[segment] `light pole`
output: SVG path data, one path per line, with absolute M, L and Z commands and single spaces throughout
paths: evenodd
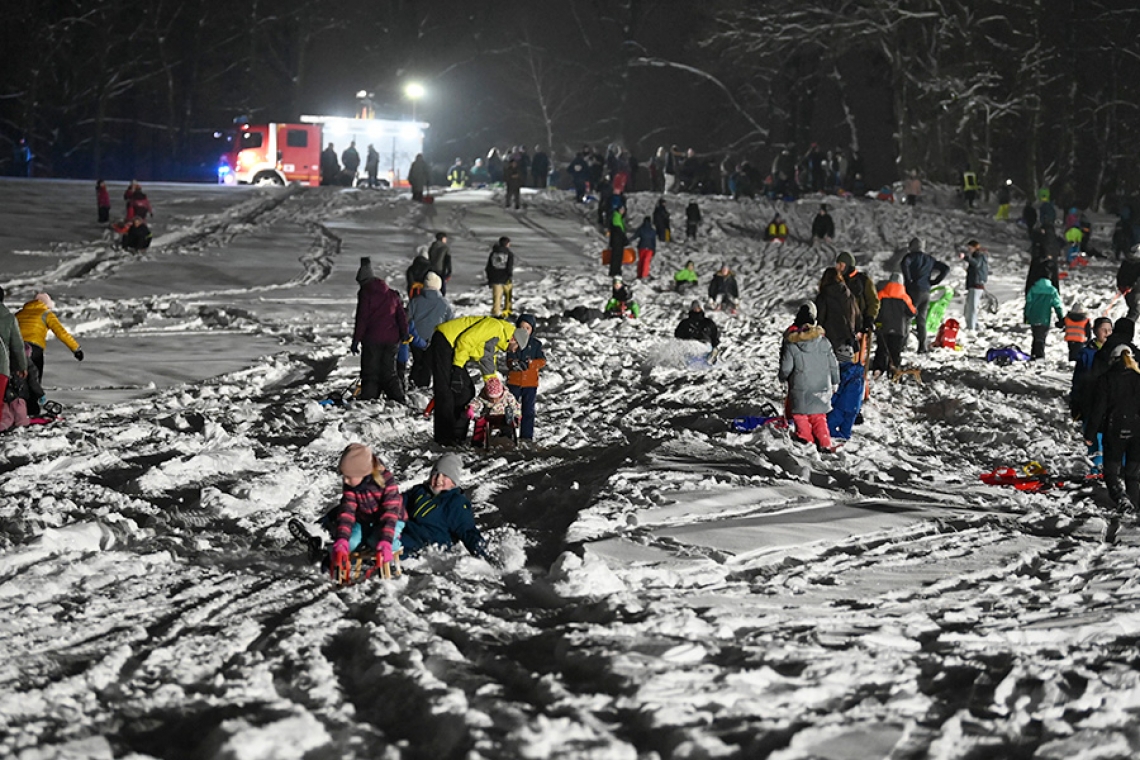
M 412 120 L 416 121 L 416 109 L 417 101 L 424 96 L 425 92 L 423 86 L 414 82 L 406 85 L 405 90 L 405 95 L 412 101 Z

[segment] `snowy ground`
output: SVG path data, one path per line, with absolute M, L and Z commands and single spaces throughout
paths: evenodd
M 1110 521 L 1101 496 L 1085 491 L 1026 494 L 982 486 L 978 473 L 1037 459 L 1062 472 L 1084 467 L 1062 400 L 1070 376 L 1059 334 L 1053 333 L 1047 361 L 1001 368 L 983 361 L 988 347 L 1030 341 L 1020 319 L 1026 245 L 1020 228 L 956 210 L 830 199 L 843 247 L 880 280 L 907 239 L 918 233 L 944 261 L 971 235 L 989 247 L 1000 309 L 960 352 L 941 350 L 919 360 L 925 385 L 877 383 L 855 438 L 835 456 L 806 453 L 778 432 L 729 433 L 729 420 L 782 397 L 774 372 L 780 333 L 836 252 L 807 243 L 817 198 L 784 209 L 793 237 L 784 247 L 760 242 L 772 204 L 701 198 L 706 221 L 701 241 L 661 246 L 650 282 L 634 285 L 644 319 L 583 325 L 559 316 L 574 305 L 601 306 L 609 288 L 589 214 L 560 192 L 529 196 L 525 212 L 503 212 L 490 192 L 449 193 L 427 207 L 388 192 L 148 185 L 156 209 L 155 246 L 142 257 L 118 253 L 95 225 L 90 182 L 3 181 L 4 209 L 51 209 L 4 226 L 0 257 L 11 309 L 46 287 L 89 357 L 80 365 L 56 342 L 49 343 L 45 386 L 68 409 L 65 421 L 0 437 L 0 733 L 0 755 L 24 758 L 830 758 L 1128 758 L 1140 754 L 1140 533 Z M 490 242 L 507 233 L 520 259 L 515 302 L 538 315 L 550 362 L 540 391 L 539 450 L 463 454 L 478 519 L 492 540 L 494 564 L 456 552 L 409 562 L 403 579 L 338 589 L 305 563 L 284 529 L 287 517 L 311 520 L 337 499 L 336 455 L 349 440 L 371 443 L 407 488 L 423 479 L 439 450 L 418 413 L 384 401 L 331 410 L 316 402 L 351 383 L 358 364 L 347 352 L 359 255 L 398 284 L 414 250 L 438 228 L 451 232 L 456 265 L 451 297 L 461 314 L 485 313 L 490 298 L 479 281 Z M 689 365 L 696 349 L 671 339 L 688 301 L 668 291 L 671 272 L 692 257 L 703 280 L 724 260 L 740 273 L 746 307 L 737 318 L 718 314 L 729 350 L 713 369 Z M 1114 266 L 1101 261 L 1067 279 L 1062 296 L 1099 314 L 1109 303 Z M 636 223 L 656 200 L 641 194 L 629 202 Z M 669 198 L 676 220 L 688 199 Z

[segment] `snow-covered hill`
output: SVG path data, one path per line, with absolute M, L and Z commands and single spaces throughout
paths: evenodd
M 999 368 L 983 361 L 988 347 L 1030 343 L 1021 315 L 1026 246 L 1021 228 L 957 210 L 829 198 L 841 248 L 853 251 L 862 269 L 883 280 L 903 244 L 916 234 L 964 280 L 956 252 L 970 236 L 988 246 L 1000 307 L 962 349 L 909 357 L 925 383 L 876 382 L 855 437 L 835 455 L 809 453 L 776 430 L 730 433 L 730 419 L 783 399 L 775 368 L 781 331 L 840 248 L 812 248 L 809 228 L 820 198 L 781 207 L 793 236 L 783 247 L 761 242 L 772 203 L 700 198 L 706 222 L 699 241 L 660 245 L 650 281 L 633 284 L 644 318 L 581 324 L 562 315 L 576 305 L 601 306 L 610 290 L 590 212 L 555 190 L 529 196 L 525 212 L 503 212 L 499 194 L 465 190 L 423 206 L 386 191 L 224 189 L 163 185 L 146 188 L 158 211 L 155 246 L 142 257 L 119 253 L 92 223 L 89 237 L 8 223 L 8 307 L 46 288 L 88 355 L 79 365 L 54 341 L 47 350 L 47 394 L 67 405 L 66 420 L 0 436 L 0 754 L 31 760 L 54 758 L 1127 758 L 1139 753 L 1140 531 L 1113 521 L 1106 502 L 1089 489 L 1028 494 L 981 485 L 978 473 L 1037 460 L 1062 473 L 1082 469 L 1081 445 L 1062 403 L 1070 375 L 1059 333 L 1053 334 L 1046 361 Z M 338 589 L 306 562 L 284 526 L 290 516 L 310 521 L 337 500 L 336 455 L 351 440 L 371 444 L 406 488 L 423 480 L 439 451 L 419 410 L 383 401 L 328 408 L 317 402 L 351 384 L 359 364 L 347 351 L 360 255 L 398 286 L 413 253 L 437 228 L 450 231 L 457 272 L 448 295 L 462 314 L 486 313 L 490 292 L 478 281 L 491 240 L 509 234 L 520 261 L 515 304 L 535 313 L 550 362 L 540 388 L 537 450 L 463 452 L 466 485 L 492 547 L 490 564 L 459 551 L 408 561 L 404 578 Z M 728 350 L 714 368 L 691 363 L 698 350 L 671 338 L 689 300 L 670 292 L 671 273 L 692 258 L 704 282 L 722 261 L 739 273 L 745 306 L 735 318 L 716 312 Z M 1097 261 L 1067 278 L 1061 294 L 1101 314 L 1112 295 L 1113 266 Z M 70 209 L 74 184 L 34 181 L 35 192 L 78 220 L 95 209 Z M 28 183 L 0 182 L 0 206 L 15 209 Z M 657 198 L 630 198 L 631 220 L 648 215 Z M 676 220 L 689 198 L 668 196 Z

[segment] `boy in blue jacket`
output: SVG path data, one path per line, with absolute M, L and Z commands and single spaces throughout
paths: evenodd
M 854 361 L 854 350 L 850 345 L 841 344 L 835 351 L 840 377 L 839 385 L 831 400 L 832 409 L 827 416 L 827 424 L 833 439 L 847 440 L 851 438 L 853 425 L 861 410 L 864 396 L 864 385 L 865 369 L 863 365 Z
M 400 538 L 406 556 L 412 556 L 430 544 L 451 548 L 456 543 L 462 543 L 472 555 L 486 558 L 486 542 L 475 524 L 471 501 L 464 493 L 460 485 L 462 477 L 462 463 L 458 455 L 450 453 L 443 455 L 434 465 L 427 482 L 415 486 L 404 494 L 404 503 L 407 514 L 407 522 Z

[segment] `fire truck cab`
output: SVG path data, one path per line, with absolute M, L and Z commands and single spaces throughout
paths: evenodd
M 316 187 L 321 184 L 320 167 L 321 153 L 327 143 L 333 143 L 339 159 L 344 149 L 354 142 L 362 160 L 358 175 L 362 178 L 368 146 L 374 147 L 380 155 L 378 177 L 392 186 L 407 184 L 401 178 L 401 168 L 405 172 L 417 153 L 422 153 L 424 132 L 429 126 L 426 122 L 322 116 L 301 116 L 301 123 L 242 124 L 225 133 L 217 133 L 227 141 L 218 168 L 218 181 L 222 184 L 266 184 L 281 185 L 294 182 Z

